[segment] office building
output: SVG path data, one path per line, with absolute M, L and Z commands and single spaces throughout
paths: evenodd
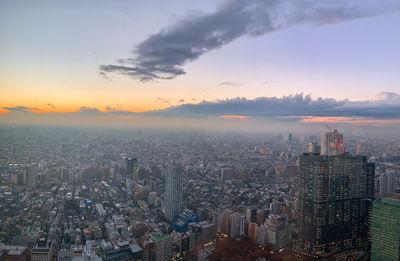
M 319 153 L 321 149 L 320 145 L 319 147 L 318 144 L 315 142 L 309 142 L 308 147 L 308 152 L 311 153 Z
M 36 171 L 33 166 L 26 166 L 25 172 L 26 182 L 26 186 L 31 189 L 35 189 L 37 184 L 37 175 Z
M 248 229 L 247 233 L 249 238 L 251 241 L 251 242 L 255 243 L 257 240 L 258 225 L 255 223 L 249 223 L 248 225 Z
M 177 216 L 182 212 L 182 169 L 180 165 L 173 162 L 172 164 L 167 166 L 165 178 L 165 191 L 164 206 L 165 208 L 164 213 L 166 217 L 169 221 L 174 221 Z
M 197 209 L 197 214 L 199 218 L 199 221 L 208 221 L 209 219 L 209 210 L 207 208 L 199 207 Z
M 40 238 L 37 243 L 35 247 L 31 250 L 31 261 L 49 261 L 53 260 L 52 249 L 52 243 L 45 238 Z
M 378 261 L 382 260 L 389 261 L 399 261 L 400 259 L 400 194 L 396 193 L 384 195 L 381 199 L 378 199 L 373 202 L 372 214 L 371 237 L 372 244 L 371 255 L 372 261 Z
M 161 235 L 156 233 L 152 233 L 150 238 L 154 243 L 153 254 L 153 260 L 158 261 L 164 261 L 171 260 L 172 256 L 172 248 L 171 235 L 167 234 Z
M 257 227 L 257 239 L 256 241 L 258 245 L 264 246 L 268 241 L 268 228 L 264 225 Z
M 137 174 L 138 164 L 138 160 L 135 158 L 126 158 L 126 175 L 129 176 L 135 176 L 136 172 Z
M 26 261 L 30 260 L 30 249 L 24 246 L 20 246 L 6 245 L 2 243 L 0 243 L 0 260 L 3 261 Z
M 236 237 L 240 236 L 244 234 L 244 231 L 245 217 L 239 213 L 234 213 L 230 215 L 230 227 L 229 236 L 232 237 Z
M 291 231 L 286 218 L 283 216 L 278 215 L 270 214 L 267 220 L 266 221 L 266 225 L 268 229 L 268 242 L 273 244 L 275 250 L 278 250 L 289 245 L 291 242 Z
M 247 207 L 246 210 L 246 222 L 249 223 L 255 223 L 257 220 L 257 208 L 255 207 Z
M 367 162 L 366 156 L 354 156 L 344 155 L 332 156 L 320 155 L 316 153 L 305 153 L 299 157 L 300 177 L 299 198 L 300 202 L 299 219 L 299 248 L 303 251 L 321 256 L 326 256 L 334 252 L 346 249 L 368 245 L 367 235 L 369 227 L 369 221 L 374 193 L 374 183 L 375 165 Z
M 392 193 L 396 192 L 397 184 L 397 175 L 394 173 L 382 173 L 379 179 L 379 194 L 380 196 L 384 196 L 386 194 Z

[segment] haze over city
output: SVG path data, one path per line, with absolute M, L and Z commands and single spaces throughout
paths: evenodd
M 394 0 L 153 0 L 86 0 L 55 1 L 51 0 L 2 0 L 0 4 L 0 261 L 285 261 L 318 260 L 355 261 L 400 261 L 400 0 Z

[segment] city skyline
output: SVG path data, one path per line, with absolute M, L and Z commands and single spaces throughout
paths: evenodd
M 0 31 L 3 37 L 0 41 L 1 58 L 0 67 L 0 123 L 15 123 L 60 124 L 60 121 L 77 124 L 92 122 L 100 124 L 155 126 L 158 121 L 167 122 L 170 117 L 180 119 L 182 126 L 220 125 L 239 120 L 264 120 L 305 125 L 317 122 L 375 126 L 381 124 L 391 127 L 399 127 L 400 79 L 398 75 L 400 38 L 396 30 L 400 20 L 398 1 L 338 1 L 334 3 L 311 1 L 283 1 L 281 5 L 273 1 L 216 1 L 190 2 L 186 1 L 156 2 L 157 8 L 144 1 L 127 2 L 123 1 L 98 1 L 95 6 L 75 1 L 64 4 L 44 1 L 40 3 L 4 1 L 0 4 L 1 16 Z M 310 7 L 307 12 L 301 11 L 303 6 Z M 183 52 L 174 53 L 174 46 Z M 325 106 L 329 112 L 319 112 Z M 289 104 L 284 109 L 280 106 L 285 103 Z

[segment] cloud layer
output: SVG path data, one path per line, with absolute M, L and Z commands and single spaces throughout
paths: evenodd
M 374 119 L 387 119 L 400 118 L 400 95 L 395 93 L 383 92 L 370 100 L 357 102 L 346 100 L 337 100 L 330 98 L 324 98 L 312 99 L 310 95 L 305 95 L 301 94 L 286 96 L 281 98 L 273 97 L 262 97 L 251 100 L 244 98 L 238 98 L 221 100 L 214 102 L 209 102 L 205 101 L 198 104 L 185 104 L 164 110 L 149 112 L 146 114 L 161 116 L 186 117 L 198 117 L 210 115 L 216 116 L 221 115 L 233 115 L 261 117 L 272 117 L 290 120 L 298 120 L 303 117 L 358 117 Z
M 283 29 L 296 24 L 309 23 L 316 25 L 324 25 L 399 11 L 400 7 L 399 1 L 392 0 L 273 0 L 226 0 L 214 13 L 188 16 L 172 26 L 164 29 L 157 33 L 152 35 L 136 46 L 132 52 L 133 57 L 118 60 L 118 64 L 100 65 L 100 72 L 103 76 L 107 73 L 117 73 L 130 76 L 143 81 L 159 79 L 172 79 L 185 73 L 182 67 L 185 63 L 195 60 L 208 51 L 217 49 L 244 35 L 259 36 Z
M 361 101 L 338 100 L 331 98 L 322 98 L 312 99 L 310 95 L 299 94 L 286 96 L 280 98 L 274 97 L 261 97 L 254 99 L 238 98 L 219 100 L 214 102 L 204 101 L 197 104 L 187 103 L 161 110 L 138 113 L 122 110 L 118 110 L 112 107 L 105 107 L 105 110 L 84 106 L 74 112 L 46 112 L 24 106 L 8 107 L 1 107 L 9 113 L 1 113 L 0 119 L 24 119 L 32 117 L 62 121 L 74 119 L 80 121 L 100 120 L 121 119 L 132 119 L 135 123 L 139 118 L 146 119 L 147 125 L 160 119 L 169 120 L 168 118 L 183 119 L 189 120 L 224 119 L 252 120 L 253 123 L 262 120 L 286 123 L 311 123 L 315 122 L 338 123 L 344 123 L 362 125 L 400 124 L 400 94 L 388 92 L 382 92 L 369 100 Z

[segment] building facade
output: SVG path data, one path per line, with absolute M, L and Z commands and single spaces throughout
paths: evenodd
M 379 199 L 375 200 L 373 203 L 372 217 L 371 234 L 372 247 L 371 252 L 372 261 L 384 260 L 387 261 L 396 261 L 400 260 L 400 194 L 396 193 L 388 194 Z
M 164 201 L 165 210 L 164 214 L 169 221 L 174 221 L 178 215 L 182 212 L 182 169 L 180 165 L 173 162 L 172 164 L 167 166 L 166 174 L 165 179 L 165 203 Z
M 299 201 L 299 241 L 298 248 L 305 252 L 321 256 L 346 249 L 368 245 L 369 220 L 374 194 L 374 185 L 375 165 L 367 162 L 366 156 L 351 156 L 347 155 L 327 156 L 316 153 L 305 153 L 299 157 L 300 174 Z

